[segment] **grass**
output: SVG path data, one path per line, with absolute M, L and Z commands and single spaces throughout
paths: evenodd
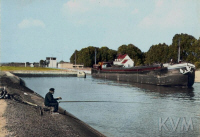
M 59 70 L 57 69 L 48 68 L 38 67 L 21 67 L 7 66 L 0 66 L 0 70 L 3 71 L 46 71 Z

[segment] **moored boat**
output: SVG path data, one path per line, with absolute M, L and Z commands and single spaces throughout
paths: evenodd
M 140 66 L 132 67 L 124 68 L 126 67 L 112 65 L 112 66 L 108 63 L 101 63 L 101 65 L 94 65 L 91 72 L 93 77 L 120 81 L 124 81 L 136 83 L 140 83 L 157 85 L 168 86 L 175 86 L 190 87 L 194 84 L 195 74 L 195 67 L 194 65 L 190 63 L 186 63 L 174 64 L 172 65 L 168 63 L 164 64 L 159 64 L 148 66 Z
M 77 73 L 77 77 L 82 78 L 86 78 L 86 73 L 83 71 L 78 71 Z

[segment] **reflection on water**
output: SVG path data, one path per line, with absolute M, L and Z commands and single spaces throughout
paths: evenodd
M 23 78 L 28 86 L 35 91 L 44 96 L 50 87 L 54 87 L 56 89 L 55 96 L 62 96 L 63 100 L 72 101 L 106 101 L 104 102 L 93 102 L 61 103 L 60 105 L 69 112 L 109 137 L 119 137 L 124 136 L 128 137 L 137 136 L 199 136 L 200 134 L 199 130 L 200 124 L 200 112 L 199 108 L 200 102 L 200 83 L 195 83 L 193 88 L 166 87 L 142 84 L 134 84 L 123 82 L 117 82 L 99 79 L 95 79 L 88 75 L 86 79 L 72 77 L 72 78 L 67 77 L 53 78 Z M 184 121 L 184 117 L 188 123 L 188 119 L 192 118 L 193 130 L 189 129 L 188 131 L 182 130 L 182 124 Z M 165 124 L 169 130 L 166 130 L 162 127 L 160 131 L 159 129 L 160 124 L 158 119 L 165 119 L 170 117 Z M 173 124 L 177 126 L 176 131 L 173 131 Z M 180 119 L 179 123 L 176 125 L 177 119 Z M 171 125 L 170 120 L 175 122 Z M 130 102 L 128 103 L 122 103 L 124 102 Z
M 193 87 L 189 88 L 175 87 L 160 86 L 144 84 L 134 83 L 133 85 L 133 83 L 117 82 L 120 86 L 127 86 L 131 87 L 129 86 L 140 88 L 142 91 L 147 92 L 156 93 L 160 93 L 155 95 L 158 95 L 160 97 L 169 97 L 180 98 L 188 100 L 188 99 L 191 100 L 196 100 L 192 97 L 194 97 L 194 89 Z

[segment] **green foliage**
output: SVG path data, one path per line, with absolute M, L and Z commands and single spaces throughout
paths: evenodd
M 126 54 L 128 54 L 130 58 L 134 60 L 134 64 L 137 65 L 135 66 L 143 64 L 144 60 L 144 53 L 142 53 L 140 49 L 134 45 L 132 44 L 128 44 L 130 45 L 123 45 L 118 48 L 118 54 L 123 54 L 121 55 Z
M 80 64 L 84 64 L 85 67 L 92 67 L 95 62 L 95 47 L 90 46 L 86 48 L 84 48 L 79 51 L 76 50 L 72 55 L 70 59 L 70 63 L 71 63 L 75 64 L 75 52 L 76 54 L 76 64 Z M 96 48 L 96 53 L 97 51 L 96 58 L 96 63 L 100 62 L 101 61 L 105 61 L 105 62 L 114 60 L 117 54 L 117 51 L 109 49 L 108 47 L 102 47 L 100 48 Z
M 45 61 L 44 60 L 40 60 L 40 62 L 39 62 L 41 67 L 45 67 Z
M 168 54 L 169 49 L 168 44 L 167 46 L 164 42 L 163 44 L 153 45 L 152 45 L 146 54 L 146 57 L 145 64 L 162 63 L 164 63 L 169 61 Z
M 195 65 L 196 69 L 200 69 L 200 62 L 195 62 Z
M 178 55 L 179 41 L 180 39 L 180 59 L 183 61 L 194 63 L 196 61 L 197 57 L 198 53 L 197 55 L 198 50 L 196 46 L 199 44 L 196 39 L 192 36 L 187 34 L 176 34 L 173 38 L 172 43 L 173 44 L 169 46 L 169 52 L 168 57 L 173 59 L 175 63 L 176 62 L 178 61 Z
M 54 71 L 59 69 L 46 68 L 40 67 L 21 67 L 7 66 L 0 66 L 0 70 L 3 71 L 50 71 L 54 70 Z
M 144 64 L 161 63 L 166 63 L 170 61 L 170 59 L 173 59 L 174 63 L 176 63 L 178 59 L 178 55 L 179 39 L 180 41 L 180 58 L 182 61 L 194 63 L 196 62 L 200 62 L 200 37 L 197 41 L 193 36 L 186 34 L 177 34 L 173 37 L 172 42 L 172 44 L 168 46 L 166 43 L 160 44 L 152 45 L 148 51 L 146 52 L 142 52 L 139 48 L 132 44 L 125 45 L 121 45 L 118 49 L 118 51 L 113 50 L 106 47 L 97 48 L 97 56 L 96 54 L 97 63 L 103 61 L 107 62 L 108 61 L 114 61 L 114 60 L 117 56 L 117 54 L 128 54 L 131 59 L 133 59 L 136 66 Z M 86 48 L 84 48 L 79 51 L 76 50 L 71 57 L 70 60 L 71 63 L 75 63 L 75 52 L 76 54 L 76 63 L 79 64 L 84 64 L 85 67 L 91 67 L 95 62 L 95 47 L 90 46 Z
M 64 63 L 64 61 L 62 60 L 58 63 Z
M 172 45 L 168 46 L 165 44 L 152 45 L 149 50 L 150 51 L 146 52 L 146 58 L 145 62 L 146 64 L 159 63 L 165 63 L 170 61 L 172 58 L 174 63 L 178 62 L 178 57 L 179 39 L 180 41 L 180 59 L 185 62 L 189 62 L 194 63 L 198 61 L 200 61 L 200 39 L 198 40 L 196 40 L 193 36 L 186 34 L 177 34 L 173 37 L 172 41 Z

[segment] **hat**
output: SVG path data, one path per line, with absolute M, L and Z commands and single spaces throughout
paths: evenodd
M 54 91 L 55 89 L 54 88 L 50 88 L 49 91 Z

